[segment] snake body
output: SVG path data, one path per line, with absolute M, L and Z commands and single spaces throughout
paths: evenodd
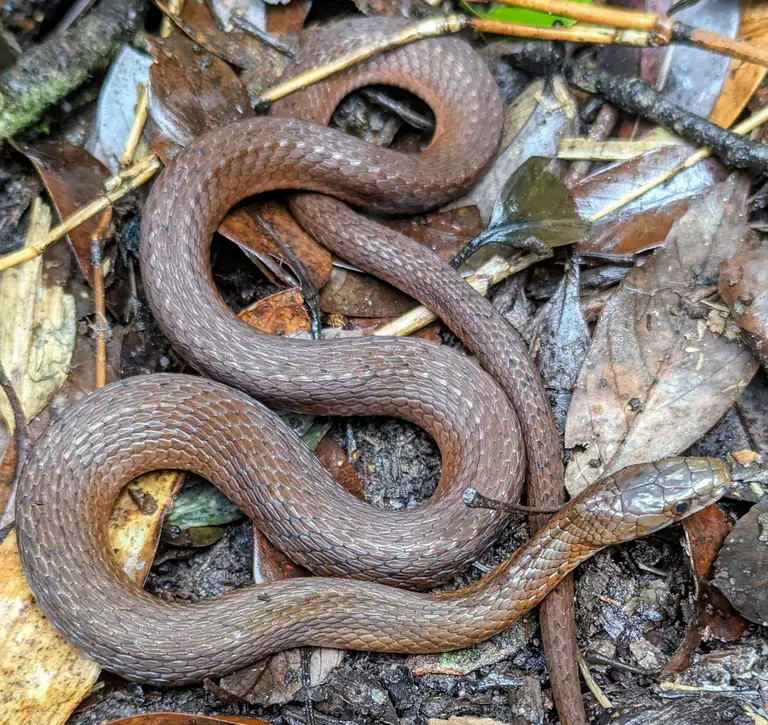
M 469 46 L 459 39 L 431 39 L 387 53 L 299 93 L 272 109 L 279 117 L 251 119 L 204 135 L 183 152 L 154 185 L 143 220 L 141 262 L 149 302 L 164 332 L 189 362 L 205 373 L 244 392 L 203 379 L 174 375 L 149 376 L 113 384 L 68 409 L 38 441 L 23 470 L 17 502 L 18 537 L 23 566 L 42 609 L 71 641 L 112 671 L 149 683 L 182 683 L 230 672 L 270 652 L 303 644 L 400 652 L 432 652 L 465 646 L 498 632 L 537 603 L 582 560 L 604 545 L 633 538 L 678 518 L 669 503 L 682 497 L 692 510 L 715 499 L 723 487 L 722 464 L 708 459 L 677 460 L 607 480 L 572 502 L 511 559 L 475 586 L 437 597 L 400 588 L 433 586 L 465 567 L 495 539 L 506 520 L 501 514 L 464 507 L 460 493 L 468 486 L 515 500 L 527 467 L 532 505 L 549 507 L 562 499 L 562 466 L 557 435 L 544 390 L 521 340 L 493 308 L 429 251 L 351 210 L 344 202 L 379 211 L 404 213 L 439 206 L 471 186 L 496 149 L 501 131 L 502 107 L 493 79 Z M 290 206 L 305 228 L 336 253 L 406 291 L 434 310 L 475 354 L 483 369 L 458 352 L 415 339 L 354 339 L 310 342 L 271 338 L 235 319 L 216 292 L 209 263 L 210 240 L 228 208 L 249 195 L 277 189 L 323 192 L 297 195 Z M 312 578 L 260 585 L 192 605 L 162 602 L 142 592 L 114 563 L 105 538 L 108 513 L 120 489 L 136 475 L 160 468 L 190 469 L 215 482 L 290 557 L 319 575 L 339 575 L 355 579 Z M 443 472 L 436 492 L 427 504 L 402 513 L 375 509 L 343 492 L 281 420 L 245 393 L 275 407 L 326 415 L 391 415 L 411 420 L 430 432 L 440 448 Z M 420 95 L 435 110 L 436 130 L 430 146 L 417 156 L 376 148 L 324 127 L 338 101 L 355 88 L 374 83 L 397 85 Z M 400 23 L 380 20 L 340 24 L 314 35 L 304 48 L 305 63 L 316 64 Z M 570 619 L 561 617 L 545 635 L 551 646 L 574 637 Z M 577 685 L 558 698 L 560 709 L 583 712 Z M 574 661 L 549 661 L 552 674 L 574 671 Z M 561 613 L 571 596 L 568 588 L 550 607 Z

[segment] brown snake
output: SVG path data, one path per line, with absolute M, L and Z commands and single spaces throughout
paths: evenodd
M 495 82 L 469 46 L 458 39 L 430 39 L 384 54 L 276 104 L 272 112 L 326 124 L 339 101 L 354 88 L 379 82 L 400 86 L 422 97 L 434 109 L 437 127 L 431 145 L 418 156 L 375 147 L 297 118 L 255 118 L 206 134 L 187 149 L 154 185 L 142 223 L 142 270 L 150 304 L 167 336 L 193 366 L 275 407 L 326 415 L 394 415 L 421 425 L 434 436 L 442 456 L 442 475 L 435 495 L 426 504 L 402 513 L 375 509 L 343 492 L 291 431 L 276 416 L 244 394 L 204 379 L 175 375 L 149 376 L 113 384 L 68 409 L 38 441 L 22 473 L 17 508 L 19 546 L 26 574 L 43 610 L 70 640 L 113 672 L 149 683 L 183 683 L 235 670 L 270 652 L 303 644 L 399 652 L 434 652 L 465 646 L 497 633 L 536 604 L 582 560 L 604 546 L 648 533 L 718 498 L 727 477 L 720 462 L 710 459 L 674 460 L 608 478 L 572 502 L 514 556 L 474 586 L 436 597 L 394 587 L 424 587 L 443 582 L 472 562 L 498 536 L 506 517 L 465 507 L 460 493 L 471 485 L 492 496 L 517 499 L 527 465 L 531 504 L 546 507 L 562 501 L 562 465 L 557 435 L 544 390 L 521 340 L 492 307 L 428 250 L 352 211 L 343 201 L 378 211 L 405 213 L 442 205 L 470 186 L 493 155 L 500 138 L 502 110 Z M 214 289 L 209 256 L 210 240 L 226 211 L 246 196 L 277 189 L 325 192 L 295 196 L 290 208 L 312 235 L 341 256 L 406 291 L 434 310 L 475 354 L 485 371 L 456 351 L 415 339 L 368 338 L 311 342 L 274 338 L 249 328 L 233 316 Z M 160 601 L 141 591 L 116 565 L 107 546 L 106 523 L 112 503 L 123 485 L 141 473 L 162 468 L 190 469 L 211 480 L 251 517 L 280 549 L 315 573 L 367 580 L 311 578 L 260 585 L 191 605 Z M 302 50 L 306 64 L 318 64 L 366 38 L 402 24 L 380 19 L 339 24 L 314 34 Z M 561 612 L 571 604 L 572 588 L 548 604 L 559 617 L 544 635 L 550 649 L 572 652 L 573 622 Z M 556 692 L 564 723 L 584 720 L 578 683 Z M 576 664 L 566 656 L 549 660 L 553 681 L 573 675 Z

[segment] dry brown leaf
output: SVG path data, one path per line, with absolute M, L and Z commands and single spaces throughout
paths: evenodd
M 271 334 L 284 335 L 300 332 L 309 332 L 311 328 L 311 321 L 303 302 L 303 298 L 299 289 L 295 287 L 272 294 L 259 300 L 240 312 L 238 316 L 252 327 Z
M 755 91 L 760 85 L 768 69 L 764 66 L 750 63 L 737 59 L 731 59 L 727 76 L 713 109 L 709 113 L 708 120 L 723 127 L 730 127 L 742 112 Z M 761 0 L 746 0 L 742 1 L 740 25 L 738 34 L 741 39 L 761 47 L 768 47 L 768 4 Z
M 60 219 L 67 217 L 99 195 L 103 190 L 104 181 L 110 176 L 110 171 L 100 162 L 84 149 L 61 141 L 47 141 L 22 149 L 26 156 L 31 160 L 41 177 Z M 94 235 L 102 234 L 111 219 L 112 207 L 107 208 L 78 225 L 66 236 L 87 281 L 92 282 L 91 248 Z
M 267 31 L 271 33 L 276 33 L 297 32 L 301 30 L 312 6 L 312 0 L 292 0 L 287 4 L 281 4 L 275 5 L 271 4 L 266 7 L 267 15 Z
M 18 554 L 15 534 L 11 533 L 0 545 L 0 609 L 0 649 L 3 653 L 0 669 L 0 725 L 17 725 L 21 723 L 44 723 L 48 725 L 63 725 L 97 680 L 101 668 L 65 640 L 43 615 L 26 583 Z M 122 492 L 115 505 L 109 527 L 110 543 L 119 563 L 134 580 L 142 582 L 151 565 L 160 531 L 162 519 L 183 479 L 183 475 L 175 472 L 154 472 L 139 478 Z
M 328 282 L 332 269 L 332 255 L 300 227 L 283 205 L 269 199 L 248 201 L 228 214 L 218 229 L 219 233 L 257 256 L 281 282 L 292 285 L 303 278 L 318 290 Z M 289 279 L 281 269 L 292 270 L 293 279 Z
M 754 245 L 754 234 L 746 225 L 746 201 L 750 180 L 735 174 L 692 204 L 688 212 L 675 223 L 664 244 L 643 266 L 632 270 L 605 306 L 574 393 L 566 424 L 566 447 L 577 449 L 566 471 L 566 484 L 572 496 L 606 474 L 632 464 L 672 456 L 686 449 L 706 432 L 739 397 L 758 367 L 747 347 L 712 333 L 702 319 L 697 319 L 687 311 L 713 289 L 721 261 Z

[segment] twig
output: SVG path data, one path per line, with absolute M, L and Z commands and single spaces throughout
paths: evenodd
M 610 42 L 627 44 L 666 45 L 672 42 L 682 42 L 692 44 L 705 49 L 764 66 L 768 66 L 768 49 L 737 39 L 733 39 L 714 32 L 691 27 L 666 15 L 623 9 L 601 5 L 584 4 L 565 0 L 496 0 L 500 3 L 567 17 L 589 24 L 598 24 L 604 32 L 605 26 L 630 32 L 625 38 L 618 32 L 614 41 L 587 40 L 582 42 Z M 577 36 L 580 25 L 576 24 L 569 29 Z M 638 32 L 647 34 L 647 40 L 639 42 L 642 36 L 632 34 Z M 593 32 L 590 26 L 581 26 L 588 33 Z M 484 0 L 468 0 L 468 2 L 481 2 Z
M 619 115 L 617 109 L 607 103 L 603 103 L 588 133 L 587 139 L 589 143 L 601 141 L 609 136 L 615 127 Z M 570 188 L 588 175 L 592 167 L 591 160 L 578 160 L 570 166 L 567 174 L 564 179 L 564 183 Z M 559 152 L 557 157 L 562 158 Z
M 21 250 L 0 257 L 0 271 L 40 256 L 48 246 L 85 221 L 117 201 L 131 191 L 144 183 L 156 173 L 162 166 L 160 159 L 154 154 L 150 154 L 141 161 L 105 182 L 105 192 L 73 213 L 56 226 L 40 241 Z
M 376 39 L 363 44 L 354 50 L 322 66 L 301 73 L 265 91 L 259 96 L 257 105 L 271 103 L 295 91 L 317 82 L 383 51 L 392 49 L 423 38 L 458 32 L 470 25 L 470 18 L 455 13 L 447 16 L 433 17 L 408 26 L 397 33 Z
M 677 174 L 695 165 L 712 154 L 711 150 L 707 148 L 701 148 L 665 172 L 634 189 L 623 197 L 612 202 L 596 212 L 587 221 L 595 222 L 619 208 L 640 197 L 648 191 L 664 183 Z M 731 133 L 741 135 L 746 134 L 768 121 L 768 105 L 732 128 Z
M 530 9 L 545 13 L 568 17 L 581 22 L 605 25 L 616 28 L 640 30 L 657 34 L 660 42 L 667 42 L 671 39 L 673 20 L 663 15 L 599 5 L 583 4 L 566 0 L 495 0 L 500 4 Z M 470 3 L 481 2 L 484 0 L 466 0 Z
M 148 91 L 145 84 L 140 83 L 136 85 L 138 90 L 134 117 L 120 160 L 120 168 L 125 169 L 132 163 L 147 120 L 148 106 Z
M 737 133 L 722 128 L 670 102 L 656 90 L 638 78 L 623 77 L 590 65 L 582 60 L 566 64 L 565 71 L 568 80 L 582 89 L 599 95 L 623 110 L 636 114 L 669 128 L 682 137 L 706 147 L 722 158 L 727 165 L 739 168 L 755 168 L 762 171 L 768 168 L 768 145 L 744 138 Z
M 613 704 L 605 694 L 594 679 L 588 665 L 580 651 L 579 650 L 578 655 L 579 668 L 585 682 L 598 703 L 605 709 L 613 709 Z
M 13 480 L 13 490 L 15 493 L 15 483 L 30 447 L 31 438 L 27 421 L 22 405 L 11 380 L 7 375 L 0 362 L 0 386 L 6 395 L 13 415 L 16 451 L 16 457 Z M 12 492 L 11 497 L 15 494 Z
M 91 256 L 94 304 L 94 329 L 96 345 L 95 358 L 95 388 L 102 388 L 106 383 L 106 372 L 107 350 L 108 324 L 106 313 L 102 241 L 106 227 L 106 223 L 94 233 L 91 240 Z
M 262 30 L 249 21 L 240 11 L 236 11 L 231 14 L 231 21 L 241 29 L 252 35 L 266 45 L 289 57 L 295 61 L 297 58 L 297 52 L 293 47 L 276 36 Z
M 142 12 L 144 3 L 139 0 L 103 0 L 100 4 L 77 22 L 72 28 L 39 44 L 23 54 L 14 65 L 0 74 L 0 87 L 2 91 L 2 102 L 0 106 L 0 139 L 14 135 L 41 117 L 46 109 L 57 103 L 87 80 L 96 69 L 104 65 L 119 47 L 120 40 L 131 32 L 143 16 Z
M 519 504 L 502 501 L 485 496 L 472 487 L 465 489 L 463 493 L 463 500 L 466 506 L 473 508 L 480 508 L 534 516 L 543 515 L 552 515 L 557 513 L 561 510 L 560 507 L 554 508 L 543 508 L 527 506 Z
M 491 287 L 510 276 L 547 257 L 541 255 L 528 253 L 517 253 L 508 262 L 495 255 L 470 276 L 466 278 L 466 282 L 481 294 L 485 296 Z M 376 328 L 371 334 L 375 336 L 398 336 L 411 334 L 437 319 L 437 316 L 425 307 L 418 306 L 395 319 Z

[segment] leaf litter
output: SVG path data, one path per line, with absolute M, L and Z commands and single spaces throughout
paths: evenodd
M 748 383 L 756 364 L 744 342 L 760 353 L 765 334 L 761 253 L 745 227 L 746 178 L 730 176 L 711 158 L 590 227 L 587 222 L 609 204 L 691 153 L 687 145 L 664 146 L 623 162 L 597 167 L 563 194 L 562 162 L 551 163 L 561 138 L 578 135 L 582 96 L 572 96 L 563 81 L 535 79 L 507 109 L 503 150 L 485 179 L 451 210 L 386 222 L 450 259 L 495 215 L 491 231 L 524 237 L 533 216 L 540 243 L 557 249 L 553 258 L 504 281 L 493 293 L 494 303 L 531 344 L 561 423 L 568 411 L 567 436 L 580 409 L 600 421 L 599 437 L 589 426 L 570 466 L 578 482 L 635 455 L 658 457 L 653 429 L 677 451 L 691 443 L 758 467 L 765 447 L 765 378 Z M 615 664 L 590 666 L 622 714 L 616 722 L 687 722 L 692 707 L 663 697 L 677 687 L 696 692 L 696 711 L 715 722 L 741 722 L 746 710 L 721 690 L 707 695 L 706 684 L 714 671 L 744 690 L 743 701 L 760 710 L 754 683 L 742 672 L 752 667 L 761 641 L 717 589 L 726 576 L 737 580 L 725 594 L 748 620 L 760 609 L 761 583 L 730 576 L 744 562 L 735 540 L 751 544 L 761 569 L 759 504 L 727 533 L 748 504 L 736 503 L 687 521 L 684 534 L 691 554 L 683 563 L 670 551 L 676 535 L 638 542 L 583 568 L 579 580 L 580 620 L 593 635 L 581 647 L 605 650 Z M 202 689 L 186 688 L 177 696 L 145 689 L 144 700 L 133 702 L 123 686 L 100 683 L 72 723 L 94 722 L 139 710 L 184 708 L 213 713 L 236 709 L 297 724 L 306 713 L 286 703 L 311 697 L 324 703 L 314 716 L 321 725 L 343 722 L 350 714 L 364 722 L 449 722 L 484 725 L 494 722 L 551 722 L 551 701 L 532 617 L 491 641 L 472 650 L 419 659 L 313 650 L 308 672 L 299 651 L 285 653 Z M 274 334 L 308 336 L 308 315 L 302 299 L 318 291 L 325 304 L 323 335 L 365 334 L 414 302 L 338 261 L 308 238 L 273 201 L 257 200 L 235 209 L 219 231 L 246 249 L 255 269 L 231 281 L 241 318 Z M 280 77 L 290 55 L 267 46 L 221 14 L 216 21 L 207 4 L 191 1 L 176 15 L 171 39 L 149 41 L 154 60 L 150 105 L 152 148 L 166 158 L 204 131 L 251 114 L 250 100 Z M 148 586 L 156 595 L 194 599 L 247 583 L 306 575 L 240 520 L 241 514 L 209 485 L 197 480 L 177 497 Z M 430 494 L 439 476 L 439 456 L 426 435 L 397 421 L 331 421 L 290 419 L 341 484 L 378 505 L 412 506 Z M 135 206 L 117 210 L 118 243 L 111 251 L 112 328 L 107 377 L 176 367 L 180 364 L 142 316 L 142 293 L 125 221 L 135 219 Z M 764 70 L 706 54 L 715 74 L 674 49 L 665 88 L 726 125 L 748 101 Z M 103 88 L 88 148 L 115 172 L 145 59 L 124 45 Z M 132 484 L 124 497 L 126 522 L 113 528 L 135 552 L 127 564 L 137 578 L 145 576 L 154 553 L 164 511 L 182 479 L 172 473 Z M 427 140 L 406 125 L 424 111 L 364 93 L 349 98 L 334 122 L 369 139 L 418 150 Z M 69 376 L 51 402 L 32 423 L 37 430 L 59 409 L 93 387 L 93 350 L 88 289 L 82 278 L 67 289 L 75 301 L 78 328 Z M 292 47 L 311 7 L 309 1 L 293 0 L 286 5 L 251 5 L 265 17 L 252 23 Z M 98 670 L 54 669 L 56 678 L 76 694 L 43 698 L 61 723 L 90 687 Z M 136 716 L 120 722 L 185 725 L 246 719 L 172 713 Z M 611 369 L 623 363 L 616 403 L 589 386 L 607 363 Z M 621 668 L 632 661 L 642 668 L 665 664 L 671 679 L 650 695 L 646 679 Z M 360 4 L 366 12 L 398 15 L 427 12 L 427 4 L 394 1 Z M 738 18 L 731 2 L 717 8 L 705 7 L 719 31 L 734 34 Z M 523 539 L 523 520 L 476 568 L 490 567 Z M 627 49 L 646 78 L 661 70 L 659 51 Z M 739 33 L 760 40 L 760 8 L 745 2 Z M 649 143 L 666 137 L 631 119 L 616 132 L 640 131 Z M 51 198 L 78 192 L 78 182 L 59 173 L 59 193 L 48 187 Z M 651 329 L 631 326 L 644 293 Z M 436 323 L 418 334 L 441 343 L 454 343 Z M 67 172 L 69 149 L 54 135 L 60 167 Z M 150 536 L 135 540 L 142 527 L 129 519 L 151 517 Z M 241 285 L 248 275 L 262 277 L 256 297 Z M 91 189 L 75 207 L 99 193 L 104 170 Z M 10 223 L 18 223 L 27 203 L 21 197 Z M 616 567 L 622 572 L 607 585 L 602 575 Z M 714 584 L 710 570 L 724 540 Z M 85 240 L 78 258 L 88 276 Z M 122 91 L 112 82 L 121 72 L 127 74 Z M 314 8 L 315 23 L 333 10 Z M 665 415 L 675 421 L 674 429 L 663 428 Z M 77 174 L 87 156 L 71 164 Z M 217 255 L 231 254 L 219 241 Z M 564 199 L 576 208 L 562 213 Z M 718 653 L 718 641 L 733 643 Z

